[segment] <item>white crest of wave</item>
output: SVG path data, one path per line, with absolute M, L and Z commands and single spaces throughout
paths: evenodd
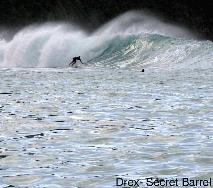
M 11 41 L 1 40 L 0 43 L 0 65 L 3 67 L 67 67 L 72 57 L 80 55 L 85 62 L 92 58 L 95 57 L 103 51 L 105 42 L 111 39 L 116 35 L 139 34 L 146 33 L 153 34 L 157 34 L 176 37 L 192 37 L 193 35 L 187 31 L 178 27 L 166 24 L 154 17 L 142 12 L 130 12 L 116 18 L 93 33 L 89 34 L 79 28 L 66 24 L 46 24 L 38 26 L 32 26 L 24 29 L 15 34 Z M 97 48 L 102 45 L 102 49 Z
M 102 34 L 109 35 L 113 33 L 116 34 L 156 34 L 161 35 L 178 38 L 196 38 L 188 29 L 168 23 L 163 22 L 160 18 L 158 18 L 150 13 L 143 11 L 130 11 L 114 19 L 103 26 L 98 30 L 97 30 L 96 34 Z

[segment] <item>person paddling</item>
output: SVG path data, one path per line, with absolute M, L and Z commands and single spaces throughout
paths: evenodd
M 72 62 L 69 63 L 69 67 L 71 65 L 72 66 L 79 60 L 83 65 L 83 61 L 82 63 L 80 56 L 76 57 L 73 57 L 73 58 Z

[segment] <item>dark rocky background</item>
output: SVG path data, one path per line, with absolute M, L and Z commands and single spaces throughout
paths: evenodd
M 172 22 L 184 25 L 199 33 L 205 38 L 213 40 L 213 0 L 142 0 L 0 0 L 0 25 L 8 27 L 20 27 L 35 23 L 40 23 L 48 21 L 69 21 L 76 22 L 91 31 L 102 24 L 123 12 L 134 9 L 147 9 L 160 16 L 166 21 Z

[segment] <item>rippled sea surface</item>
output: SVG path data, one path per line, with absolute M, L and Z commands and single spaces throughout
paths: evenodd
M 139 71 L 96 68 L 86 68 L 76 69 L 0 69 L 0 187 L 72 188 L 76 187 L 83 188 L 108 188 L 115 187 L 117 177 L 132 179 L 151 177 L 168 178 L 179 178 L 183 177 L 196 178 L 209 178 L 213 176 L 213 153 L 212 149 L 213 143 L 213 104 L 212 71 L 198 69 L 190 72 L 184 71 L 162 71 L 147 70 L 143 73 Z

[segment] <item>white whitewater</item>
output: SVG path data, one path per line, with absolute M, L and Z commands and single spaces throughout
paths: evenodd
M 67 67 L 70 61 L 73 56 L 81 56 L 84 62 L 91 60 L 91 64 L 95 59 L 96 63 L 102 55 L 108 53 L 108 56 L 103 56 L 101 60 L 105 62 L 103 65 L 115 63 L 114 65 L 121 67 L 129 67 L 129 63 L 134 69 L 134 64 L 151 64 L 155 62 L 163 63 L 168 62 L 179 62 L 192 59 L 194 63 L 193 54 L 201 54 L 202 58 L 206 55 L 209 56 L 209 51 L 213 50 L 213 46 L 211 42 L 201 42 L 194 40 L 195 36 L 187 30 L 180 27 L 165 23 L 152 15 L 142 12 L 133 11 L 120 16 L 106 24 L 91 34 L 88 33 L 76 26 L 65 24 L 54 23 L 49 24 L 30 26 L 20 31 L 9 41 L 2 39 L 0 42 L 0 66 L 8 68 L 19 67 Z M 127 57 L 124 55 L 131 53 L 131 55 Z M 115 57 L 111 63 L 111 57 Z M 133 40 L 131 37 L 137 37 Z

